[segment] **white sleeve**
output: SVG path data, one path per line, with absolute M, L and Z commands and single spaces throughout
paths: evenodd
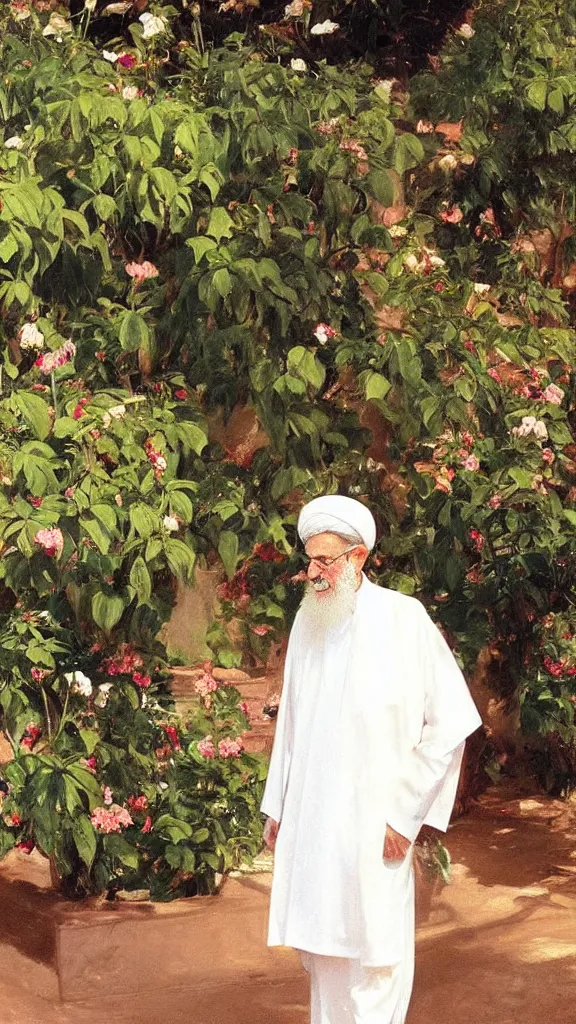
M 481 725 L 481 721 L 461 671 L 443 636 L 425 612 L 426 621 L 422 621 L 423 669 L 425 676 L 425 710 L 421 739 L 400 764 L 393 780 L 387 819 L 391 827 L 411 841 L 415 839 L 430 810 L 443 790 L 450 795 L 449 806 L 444 808 L 445 828 L 453 805 L 466 738 Z
M 281 822 L 282 810 L 292 755 L 294 718 L 293 697 L 294 686 L 293 649 L 292 633 L 291 635 L 286 656 L 282 691 L 276 723 L 274 740 L 265 789 L 261 805 L 261 812 L 277 822 Z

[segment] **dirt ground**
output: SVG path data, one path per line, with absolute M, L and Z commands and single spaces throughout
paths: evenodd
M 576 1016 L 576 806 L 528 794 L 521 796 L 500 789 L 489 792 L 472 812 L 451 826 L 447 843 L 453 859 L 453 882 L 432 895 L 429 885 L 420 885 L 420 923 L 418 928 L 416 980 L 408 1024 L 569 1024 Z M 221 985 L 209 979 L 195 987 L 169 990 L 159 987 L 141 999 L 126 998 L 115 982 L 97 1003 L 59 1004 L 53 967 L 25 955 L 13 945 L 0 943 L 0 1024 L 307 1024 L 307 977 L 292 950 L 271 950 L 258 969 L 259 950 L 234 947 L 234 975 Z M 238 883 L 247 911 L 261 915 L 261 932 L 264 936 L 270 875 L 263 871 L 242 877 Z M 223 933 L 223 948 L 231 939 Z

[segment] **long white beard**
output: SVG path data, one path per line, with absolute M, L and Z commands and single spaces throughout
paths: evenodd
M 357 574 L 352 564 L 348 563 L 343 567 L 342 573 L 334 586 L 324 590 L 316 588 L 313 584 L 309 582 L 300 606 L 300 619 L 303 629 L 311 640 L 319 639 L 328 631 L 336 627 L 352 616 L 355 607 L 357 587 Z

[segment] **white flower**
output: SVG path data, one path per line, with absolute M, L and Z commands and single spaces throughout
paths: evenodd
M 44 334 L 32 323 L 26 323 L 20 330 L 18 334 L 18 341 L 22 350 L 41 350 L 44 346 Z
M 304 9 L 304 5 L 303 0 L 292 0 L 292 2 L 285 7 L 284 12 L 284 17 L 287 18 L 293 17 L 297 18 L 302 16 Z
M 4 147 L 8 149 L 13 149 L 20 150 L 24 147 L 24 142 L 22 138 L 18 136 L 14 136 L 5 141 Z
M 431 266 L 436 269 L 445 266 L 445 262 L 442 258 L 437 255 L 430 252 L 427 248 L 425 251 L 428 260 Z
M 65 673 L 65 679 L 71 687 L 72 691 L 81 694 L 82 696 L 89 697 L 92 693 L 93 689 L 91 681 L 83 672 L 77 670 L 70 673 Z
M 388 231 L 391 237 L 401 238 L 406 236 L 409 230 L 404 226 L 397 224 L 389 227 Z
M 163 518 L 163 524 L 165 529 L 169 532 L 176 532 L 179 528 L 179 522 L 177 517 L 170 515 L 165 515 Z
M 440 159 L 438 165 L 442 170 L 447 172 L 453 170 L 457 167 L 458 162 L 453 154 L 449 153 Z
M 339 24 L 326 19 L 325 21 L 314 25 L 310 30 L 310 35 L 321 35 L 332 34 L 340 28 Z
M 434 126 L 431 122 L 420 119 L 416 125 L 416 132 L 420 134 L 428 134 L 434 132 Z
M 293 58 L 290 63 L 291 68 L 294 72 L 298 72 L 303 73 L 307 71 L 307 64 L 303 59 L 299 58 Z
M 55 36 L 58 42 L 62 41 L 61 35 L 72 32 L 72 26 L 71 22 L 66 20 L 62 15 L 53 12 L 50 17 L 48 24 L 45 27 L 42 33 L 43 37 Z
M 142 14 L 139 19 L 143 26 L 142 38 L 147 39 L 151 38 L 165 31 L 167 23 L 165 19 L 159 16 L 155 16 L 148 12 Z
M 138 97 L 139 93 L 138 87 L 134 85 L 127 85 L 122 90 L 122 97 L 126 100 L 133 100 Z
M 460 163 L 465 166 L 470 166 L 474 164 L 477 158 L 472 154 L 468 153 L 465 153 L 460 156 Z
M 542 421 L 533 416 L 526 416 L 522 418 L 522 424 L 513 428 L 511 432 L 514 436 L 521 437 L 526 437 L 532 434 L 538 439 L 543 440 L 548 439 L 548 434 L 546 424 Z
M 120 421 L 126 414 L 126 405 L 118 405 L 109 408 L 103 415 L 102 422 L 104 427 L 107 428 L 110 426 L 112 418 Z
M 463 23 L 460 28 L 456 30 L 456 34 L 463 38 L 468 39 L 472 38 L 475 34 L 475 30 L 467 23 Z
M 490 290 L 491 286 L 490 284 L 478 283 L 474 283 L 474 292 L 479 295 L 483 295 L 487 294 Z
M 102 55 L 105 60 L 111 63 L 115 63 L 118 59 L 118 54 L 112 51 L 103 50 Z
M 389 102 L 392 89 L 396 82 L 395 77 L 390 79 L 379 79 L 375 85 L 375 91 L 379 98 L 383 99 L 385 101 Z
M 406 256 L 403 262 L 406 269 L 412 272 L 416 273 L 418 270 L 420 265 L 418 259 L 415 254 L 411 254 Z
M 132 0 L 121 0 L 121 2 L 114 2 L 109 4 L 102 10 L 101 14 L 104 16 L 110 16 L 114 14 L 122 15 L 128 11 L 132 5 Z
M 95 704 L 101 708 L 105 707 L 109 700 L 110 692 L 115 684 L 111 683 L 100 684 L 98 688 L 98 694 L 95 699 Z

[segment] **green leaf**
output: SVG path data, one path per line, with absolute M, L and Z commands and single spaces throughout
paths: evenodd
M 225 530 L 220 535 L 218 546 L 218 552 L 223 563 L 226 572 L 229 579 L 234 575 L 238 561 L 239 555 L 238 553 L 239 543 L 237 535 L 231 531 Z
M 218 293 L 222 298 L 226 298 L 230 293 L 232 289 L 232 278 L 227 268 L 220 268 L 214 272 L 212 279 L 212 283 Z
M 107 855 L 117 859 L 126 866 L 135 870 L 139 867 L 139 856 L 137 850 L 132 847 L 122 835 L 106 835 L 103 840 L 103 844 Z
M 93 201 L 93 208 L 99 218 L 104 221 L 109 221 L 118 210 L 115 200 L 107 194 L 102 193 L 97 195 Z
M 131 567 L 129 579 L 136 592 L 138 600 L 138 605 L 148 602 L 151 596 L 152 590 L 152 583 L 150 575 L 144 559 L 140 556 L 138 556 Z
M 40 440 L 44 440 L 50 432 L 51 426 L 51 420 L 46 401 L 38 395 L 25 391 L 18 390 L 15 394 L 16 403 L 20 411 L 36 436 Z
M 319 359 L 308 349 L 303 346 L 296 346 L 289 350 L 287 357 L 287 366 L 290 371 L 298 376 L 307 383 L 311 384 L 314 388 L 318 389 L 323 385 L 325 378 L 325 371 L 323 366 Z
M 418 137 L 409 133 L 405 133 L 397 137 L 394 149 L 394 167 L 398 174 L 402 175 L 408 170 L 418 165 L 424 158 L 424 149 L 422 143 Z
M 147 506 L 139 502 L 131 506 L 129 512 L 130 523 L 134 529 L 142 538 L 147 539 L 155 531 L 159 529 L 159 522 L 158 515 Z
M 89 818 L 85 815 L 81 815 L 73 821 L 72 832 L 76 848 L 80 857 L 85 864 L 87 868 L 91 868 L 96 853 L 97 845 L 97 836 Z
M 93 618 L 95 623 L 108 634 L 119 621 L 124 611 L 125 605 L 123 600 L 119 595 L 109 594 L 100 591 L 93 594 L 91 605 Z
M 540 111 L 544 111 L 546 104 L 546 100 L 548 89 L 548 84 L 546 80 L 540 79 L 533 82 L 528 86 L 526 95 L 529 104 L 536 109 Z
M 213 239 L 203 235 L 187 239 L 185 244 L 193 250 L 196 264 L 200 262 L 203 256 L 209 251 L 217 249 L 217 244 Z
M 136 351 L 140 349 L 148 352 L 150 348 L 150 333 L 149 328 L 143 316 L 130 310 L 124 317 L 121 324 L 119 334 L 119 339 L 123 349 L 127 351 Z
M 195 560 L 195 555 L 191 548 L 186 545 L 183 541 L 175 539 L 170 539 L 165 542 L 166 560 L 171 571 L 176 577 L 185 581 L 192 578 Z
M 206 233 L 218 242 L 223 238 L 229 238 L 232 236 L 235 226 L 233 221 L 225 207 L 214 207 L 211 212 L 209 221 Z
M 374 170 L 369 173 L 365 180 L 366 186 L 370 194 L 380 203 L 385 206 L 391 206 L 394 201 L 394 184 L 389 174 L 386 170 Z
M 383 399 L 391 388 L 391 383 L 383 375 L 376 372 L 370 372 L 365 384 L 365 396 L 367 400 L 376 399 Z

